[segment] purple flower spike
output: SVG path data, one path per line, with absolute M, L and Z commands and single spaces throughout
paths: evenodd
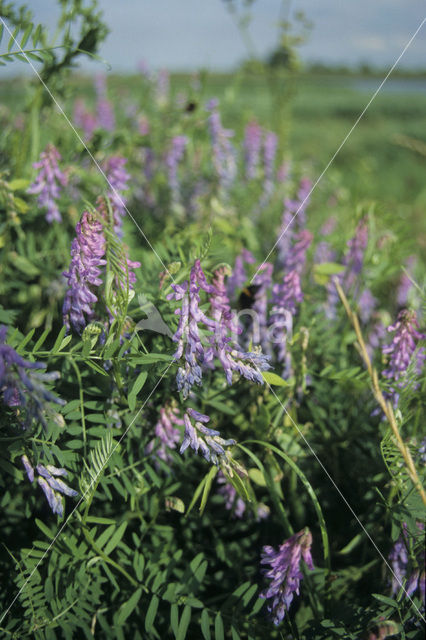
M 272 194 L 274 187 L 274 165 L 278 140 L 276 135 L 272 132 L 266 132 L 264 143 L 264 177 L 263 192 L 260 204 L 261 207 L 266 206 Z
M 402 310 L 398 315 L 396 323 L 388 327 L 388 332 L 395 333 L 392 342 L 388 345 L 382 347 L 382 352 L 389 357 L 388 366 L 382 373 L 383 376 L 393 383 L 398 383 L 390 389 L 389 397 L 394 407 L 398 406 L 399 395 L 396 388 L 403 389 L 406 385 L 405 377 L 409 365 L 415 352 L 417 345 L 417 341 L 424 339 L 426 336 L 417 331 L 418 325 L 415 312 L 411 310 Z M 417 353 L 417 368 L 421 370 L 425 357 L 424 349 L 420 349 Z
M 245 128 L 244 148 L 245 160 L 245 173 L 247 181 L 255 178 L 258 168 L 262 137 L 262 130 L 256 121 L 252 121 Z
M 46 219 L 50 224 L 54 221 L 61 222 L 62 218 L 57 205 L 57 200 L 60 196 L 61 186 L 66 186 L 67 182 L 67 175 L 59 170 L 58 162 L 61 158 L 59 152 L 52 144 L 48 144 L 45 150 L 40 154 L 40 160 L 32 166 L 39 171 L 35 181 L 30 186 L 27 193 L 38 195 L 38 204 L 47 210 Z
M 104 170 L 109 182 L 110 188 L 107 195 L 110 200 L 113 212 L 114 220 L 114 230 L 120 238 L 122 235 L 122 219 L 126 212 L 126 205 L 127 199 L 122 192 L 127 190 L 128 186 L 127 182 L 130 180 L 130 176 L 124 168 L 127 161 L 126 158 L 119 156 L 111 156 L 104 165 Z
M 115 127 L 115 118 L 113 108 L 107 96 L 107 83 L 105 75 L 100 74 L 95 77 L 95 87 L 97 95 L 97 120 L 99 126 L 107 131 L 113 131 Z
M 170 464 L 172 457 L 168 450 L 175 449 L 177 444 L 180 440 L 181 432 L 175 425 L 180 426 L 184 425 L 183 419 L 179 418 L 177 408 L 172 406 L 168 406 L 160 408 L 160 416 L 155 426 L 155 434 L 156 438 L 150 441 L 146 448 L 146 453 L 151 453 L 155 450 L 157 457 Z M 159 441 L 159 446 L 156 445 Z
M 362 269 L 364 260 L 364 255 L 368 241 L 368 230 L 367 219 L 363 218 L 359 223 L 356 229 L 354 236 L 347 242 L 348 250 L 343 261 L 346 268 L 343 281 L 343 288 L 347 291 L 353 288 Z
M 389 559 L 393 572 L 391 583 L 391 591 L 394 596 L 398 593 L 401 587 L 404 587 L 405 595 L 411 597 L 418 588 L 423 603 L 425 603 L 425 562 L 424 539 L 424 526 L 422 522 L 417 522 L 417 526 L 419 530 L 419 542 L 416 546 L 415 553 L 415 562 L 410 558 L 407 551 L 411 545 L 406 523 L 402 524 L 402 533 L 394 545 L 389 555 Z
M 212 145 L 213 159 L 213 164 L 218 177 L 220 186 L 225 190 L 229 189 L 235 179 L 237 170 L 236 157 L 236 153 L 234 148 L 229 139 L 234 135 L 232 131 L 223 128 L 219 112 L 217 108 L 218 104 L 217 100 L 211 100 L 206 107 L 210 114 L 208 120 Z
M 312 187 L 312 183 L 310 179 L 306 177 L 303 177 L 300 182 L 297 196 L 294 200 L 288 199 L 284 200 L 285 213 L 290 214 L 287 218 L 287 222 L 293 218 L 294 218 L 293 225 L 294 223 L 295 228 L 302 229 L 306 226 L 306 209 L 309 203 L 310 193 Z
M 44 493 L 52 512 L 57 514 L 63 517 L 63 505 L 61 495 L 72 497 L 78 496 L 77 492 L 66 485 L 62 480 L 58 479 L 61 476 L 67 476 L 68 474 L 66 470 L 62 468 L 58 468 L 51 465 L 44 466 L 39 463 L 36 468 L 38 474 L 37 481 Z M 21 459 L 27 473 L 28 478 L 30 482 L 34 482 L 34 469 L 25 454 Z
M 100 267 L 107 263 L 103 258 L 105 254 L 105 241 L 102 224 L 92 213 L 84 212 L 81 220 L 76 227 L 76 238 L 72 241 L 71 250 L 71 262 L 68 272 L 62 273 L 68 279 L 68 290 L 64 299 L 63 310 L 64 323 L 68 328 L 73 327 L 79 334 L 94 315 L 94 306 L 98 299 L 94 292 L 97 287 L 102 284 Z
M 299 275 L 296 271 L 292 271 L 284 277 L 282 284 L 273 284 L 272 297 L 271 325 L 274 341 L 277 345 L 277 358 L 279 362 L 285 362 L 289 365 L 287 355 L 287 339 L 291 335 L 293 324 L 293 318 L 296 314 L 298 305 L 303 301 L 303 295 L 300 284 L 300 279 Z M 283 373 L 286 378 L 291 373 L 288 365 Z
M 81 99 L 77 99 L 74 104 L 74 108 L 73 117 L 75 125 L 83 130 L 83 135 L 86 142 L 90 141 L 97 126 L 97 121 L 95 117 L 87 108 L 84 101 Z
M 211 419 L 208 416 L 201 414 L 193 409 L 189 408 L 184 415 L 185 435 L 180 450 L 181 455 L 189 446 L 196 452 L 200 451 L 204 458 L 209 462 L 218 465 L 222 462 L 227 466 L 229 455 L 225 448 L 235 444 L 235 440 L 231 439 L 225 440 L 220 437 L 220 433 L 216 430 L 210 429 L 204 425 Z M 191 419 L 195 421 L 194 425 Z
M 306 253 L 312 242 L 313 238 L 312 233 L 305 229 L 302 229 L 294 238 L 295 241 L 293 245 L 289 250 L 285 259 L 284 270 L 289 272 L 291 271 L 295 271 L 300 275 L 302 274 L 306 261 Z
M 236 257 L 235 261 L 235 265 L 233 271 L 231 275 L 228 279 L 227 287 L 227 291 L 230 298 L 233 298 L 236 290 L 241 288 L 245 283 L 247 279 L 247 276 L 245 268 L 244 263 L 249 264 L 254 264 L 255 260 L 251 252 L 244 248 L 243 248 L 240 254 Z
M 359 309 L 359 313 L 361 320 L 363 324 L 367 324 L 372 316 L 374 310 L 377 304 L 377 300 L 372 294 L 370 290 L 366 288 L 362 292 L 359 297 L 358 303 Z
M 34 418 L 46 428 L 46 413 L 52 413 L 49 403 L 64 405 L 64 401 L 58 398 L 44 386 L 45 383 L 57 380 L 61 375 L 57 372 L 40 372 L 47 366 L 43 363 L 31 362 L 21 357 L 10 345 L 6 344 L 7 327 L 0 325 L 0 391 L 4 404 L 9 407 L 21 407 L 26 409 L 26 416 L 24 422 L 24 427 L 28 427 Z M 29 468 L 25 467 L 28 475 Z
M 308 528 L 306 528 L 292 536 L 281 545 L 277 552 L 272 546 L 264 546 L 261 558 L 261 564 L 270 564 L 270 569 L 263 569 L 264 576 L 271 580 L 270 586 L 259 596 L 272 601 L 268 604 L 268 610 L 271 614 L 274 622 L 277 626 L 281 623 L 293 600 L 294 594 L 299 595 L 300 580 L 304 577 L 299 567 L 302 559 L 310 570 L 314 569 L 310 550 L 312 542 L 312 536 Z
M 409 276 L 413 271 L 416 261 L 416 256 L 410 256 L 406 262 L 406 270 L 409 275 L 407 273 L 403 272 L 402 276 L 401 276 L 397 292 L 397 302 L 400 307 L 406 307 L 408 302 L 409 295 L 413 287 L 413 283 L 411 278 Z
M 175 202 L 179 202 L 180 198 L 180 191 L 177 170 L 178 172 L 178 166 L 184 155 L 187 139 L 185 136 L 175 136 L 172 140 L 172 144 L 166 156 L 166 164 L 168 175 L 169 186 L 171 191 L 172 199 Z

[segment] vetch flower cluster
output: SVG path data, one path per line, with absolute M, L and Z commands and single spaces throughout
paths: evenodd
M 423 544 L 420 544 L 416 556 L 414 565 L 410 561 L 408 552 L 409 546 L 409 537 L 406 523 L 403 523 L 402 534 L 395 543 L 389 555 L 389 561 L 392 567 L 393 572 L 391 589 L 394 597 L 403 585 L 406 596 L 412 596 L 417 589 L 419 590 L 422 602 L 425 603 L 425 563 L 424 540 L 424 527 L 423 523 L 417 523 L 421 537 L 423 538 Z M 409 570 L 410 564 L 412 571 L 409 575 Z
M 303 577 L 300 567 L 302 558 L 310 570 L 314 569 L 311 553 L 312 535 L 307 527 L 292 536 L 281 545 L 280 545 L 277 552 L 272 546 L 264 546 L 261 558 L 261 564 L 267 564 L 271 567 L 263 571 L 265 577 L 271 580 L 269 587 L 259 596 L 269 600 L 268 609 L 276 625 L 281 623 L 293 600 L 295 594 L 299 595 L 300 582 Z
M 94 307 L 98 299 L 94 292 L 102 283 L 100 276 L 102 266 L 106 264 L 104 257 L 105 253 L 105 241 L 102 222 L 97 218 L 95 213 L 84 212 L 81 221 L 76 226 L 76 236 L 71 243 L 71 263 L 68 271 L 63 273 L 68 282 L 68 289 L 64 299 L 63 310 L 64 322 L 68 329 L 71 327 L 79 333 L 94 316 Z
M 389 357 L 388 364 L 388 368 L 383 371 L 382 375 L 392 383 L 397 383 L 390 388 L 390 398 L 394 407 L 398 406 L 399 394 L 396 389 L 404 388 L 406 384 L 405 376 L 416 349 L 418 341 L 424 339 L 426 336 L 417 331 L 416 327 L 419 327 L 414 310 L 404 310 L 399 312 L 396 323 L 388 327 L 387 331 L 395 334 L 390 344 L 382 347 L 382 352 Z M 422 347 L 417 353 L 417 369 L 421 369 L 426 356 L 425 351 Z
M 113 108 L 107 96 L 107 90 L 106 75 L 98 74 L 95 79 L 95 86 L 97 97 L 97 122 L 99 126 L 107 131 L 113 131 L 115 127 L 115 117 Z
M 52 144 L 48 144 L 45 150 L 40 154 L 40 160 L 32 166 L 39 171 L 35 181 L 30 186 L 27 193 L 31 194 L 38 195 L 38 204 L 47 210 L 46 219 L 50 224 L 54 221 L 60 222 L 62 219 L 57 203 L 62 187 L 66 186 L 67 182 L 67 176 L 59 169 L 58 162 L 61 158 L 60 153 Z
M 175 448 L 181 437 L 181 431 L 176 427 L 185 425 L 183 419 L 179 417 L 177 407 L 168 405 L 160 409 L 160 415 L 155 427 L 155 438 L 149 442 L 146 448 L 146 453 L 150 454 L 154 451 L 159 458 L 168 463 L 172 462 L 172 457 L 168 451 Z
M 44 466 L 38 463 L 36 470 L 38 475 L 37 482 L 43 491 L 50 507 L 53 513 L 63 517 L 63 506 L 62 495 L 73 497 L 77 496 L 78 492 L 67 486 L 60 478 L 68 475 L 67 471 L 63 468 L 58 468 L 51 465 Z M 26 455 L 21 458 L 22 463 L 25 468 L 29 481 L 32 483 L 35 477 L 35 473 L 34 469 Z
M 104 170 L 108 180 L 110 188 L 107 194 L 112 206 L 114 221 L 114 230 L 120 238 L 122 235 L 122 228 L 123 218 L 126 212 L 126 204 L 127 200 L 122 192 L 128 189 L 128 182 L 130 179 L 130 174 L 125 170 L 126 158 L 119 156 L 111 156 L 104 165 Z
M 244 149 L 245 169 L 245 175 L 247 180 L 251 180 L 256 177 L 259 161 L 262 139 L 262 130 L 256 121 L 252 121 L 245 127 L 245 136 L 243 145 Z
M 192 408 L 188 408 L 184 415 L 185 435 L 180 450 L 181 455 L 189 446 L 196 452 L 200 451 L 203 456 L 207 461 L 219 466 L 222 463 L 228 466 L 228 453 L 225 448 L 235 444 L 235 440 L 231 439 L 225 440 L 220 437 L 220 432 L 216 430 L 208 428 L 206 425 L 210 420 L 209 416 L 200 413 Z
M 232 184 L 237 174 L 236 153 L 229 139 L 234 135 L 232 131 L 223 128 L 218 108 L 218 101 L 214 99 L 208 103 L 206 107 L 210 114 L 208 119 L 213 153 L 213 164 L 219 179 L 220 186 L 227 191 Z
M 259 352 L 245 352 L 234 342 L 231 334 L 235 335 L 238 331 L 228 300 L 224 280 L 225 272 L 220 268 L 215 274 L 214 284 L 208 284 L 199 260 L 196 260 L 190 274 L 190 279 L 182 284 L 172 285 L 173 292 L 167 298 L 182 302 L 181 307 L 175 311 L 179 318 L 179 326 L 172 339 L 179 344 L 174 356 L 174 360 L 180 360 L 184 355 L 185 361 L 184 365 L 179 367 L 176 380 L 178 389 L 186 398 L 194 384 L 202 385 L 202 366 L 214 369 L 214 359 L 218 358 L 225 371 L 227 382 L 232 385 L 233 371 L 252 381 L 263 383 L 261 371 L 270 368 L 266 357 Z M 208 317 L 200 308 L 200 289 L 209 294 L 212 317 Z M 204 324 L 204 334 L 201 328 Z
M 6 344 L 7 327 L 0 325 L 0 391 L 5 405 L 12 408 L 19 407 L 26 410 L 26 416 L 24 422 L 24 427 L 28 427 L 34 418 L 46 428 L 46 413 L 53 412 L 49 406 L 50 402 L 60 405 L 65 405 L 64 401 L 58 398 L 43 385 L 56 380 L 60 377 L 59 372 L 40 372 L 46 368 L 45 363 L 31 362 L 24 359 L 10 345 Z
M 179 163 L 182 160 L 187 142 L 187 138 L 184 136 L 175 136 L 172 140 L 172 145 L 166 155 L 166 159 L 165 161 L 168 173 L 169 186 L 171 191 L 172 199 L 174 202 L 178 202 L 180 198 L 180 194 L 178 176 L 177 172 Z

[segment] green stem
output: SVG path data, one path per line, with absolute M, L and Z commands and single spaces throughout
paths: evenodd
M 79 388 L 79 395 L 81 411 L 81 421 L 83 434 L 84 450 L 84 458 L 86 458 L 87 452 L 87 445 L 86 424 L 85 419 L 84 400 L 82 380 L 81 375 L 79 369 L 73 359 L 71 357 L 70 362 L 75 371 L 78 380 Z

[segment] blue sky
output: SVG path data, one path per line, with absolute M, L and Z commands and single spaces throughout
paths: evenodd
M 134 71 L 139 60 L 145 59 L 152 68 L 167 67 L 173 70 L 206 68 L 224 70 L 230 69 L 247 56 L 247 50 L 236 26 L 221 0 L 100 0 L 99 4 L 112 31 L 99 52 L 111 65 L 113 71 Z M 277 23 L 280 16 L 302 10 L 313 25 L 308 40 L 300 50 L 303 60 L 353 64 L 365 61 L 373 65 L 385 66 L 393 63 L 426 14 L 426 0 L 256 0 L 253 6 L 250 31 L 257 53 L 262 56 L 272 49 L 277 40 Z M 400 63 L 402 67 L 426 67 L 426 23 Z M 37 20 L 53 26 L 57 3 L 53 0 L 33 0 L 29 3 Z M 85 64 L 85 68 L 93 68 L 93 64 Z

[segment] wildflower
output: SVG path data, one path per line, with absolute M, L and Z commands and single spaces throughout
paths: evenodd
M 180 198 L 179 191 L 179 185 L 177 171 L 179 162 L 182 160 L 187 142 L 187 138 L 184 136 L 175 136 L 172 140 L 172 145 L 166 156 L 166 165 L 168 172 L 168 179 L 173 201 L 177 202 Z
M 388 332 L 395 333 L 391 343 L 382 348 L 382 352 L 389 356 L 388 368 L 383 371 L 382 375 L 401 389 L 406 386 L 405 376 L 409 365 L 415 352 L 417 346 L 416 342 L 425 338 L 425 335 L 417 331 L 418 324 L 415 312 L 411 310 L 403 310 L 399 312 L 396 323 L 388 327 Z M 398 405 L 399 395 L 394 387 L 391 387 L 389 395 L 395 407 Z M 417 362 L 418 368 L 421 368 L 423 361 L 425 357 L 424 350 L 420 349 L 417 354 Z
M 389 555 L 389 561 L 392 567 L 393 573 L 391 587 L 392 595 L 396 595 L 403 585 L 407 596 L 412 596 L 415 591 L 419 589 L 423 604 L 425 601 L 425 563 L 424 540 L 424 527 L 423 523 L 418 522 L 417 525 L 421 539 L 415 550 L 415 560 L 414 567 L 411 565 L 411 574 L 408 575 L 411 562 L 408 554 L 408 550 L 410 546 L 410 541 L 406 523 L 403 523 L 402 529 L 402 533 L 394 545 Z
M 248 379 L 263 384 L 263 379 L 260 371 L 269 367 L 266 357 L 257 351 L 253 352 L 243 352 L 228 333 L 235 334 L 239 332 L 230 309 L 224 281 L 225 272 L 222 268 L 216 271 L 214 283 L 209 285 L 201 268 L 200 260 L 196 260 L 190 274 L 190 280 L 180 285 L 171 285 L 174 292 L 167 297 L 183 303 L 175 313 L 180 316 L 179 326 L 172 339 L 179 344 L 173 358 L 178 361 L 184 354 L 186 363 L 178 369 L 177 385 L 186 398 L 193 384 L 202 385 L 202 366 L 214 367 L 214 359 L 218 358 L 224 369 L 228 383 L 232 383 L 233 370 Z M 200 288 L 210 295 L 210 304 L 213 317 L 208 317 L 200 308 Z M 203 325 L 210 335 L 205 342 L 199 325 Z
M 313 239 L 313 235 L 308 230 L 304 229 L 294 236 L 294 240 L 292 245 L 289 249 L 285 258 L 284 265 L 284 272 L 296 271 L 300 275 L 303 271 L 306 260 L 306 253 Z
M 222 471 L 219 471 L 217 478 L 219 485 L 218 493 L 224 497 L 225 501 L 225 508 L 230 511 L 232 510 L 232 516 L 239 519 L 243 518 L 246 507 L 244 500 L 238 496 L 236 490 L 233 485 L 228 482 Z
M 245 283 L 247 279 L 244 263 L 249 264 L 254 264 L 255 260 L 251 252 L 244 248 L 243 248 L 240 254 L 236 257 L 235 261 L 235 265 L 231 275 L 228 279 L 227 286 L 227 291 L 230 298 L 234 297 L 234 294 L 236 290 L 241 288 Z
M 167 104 L 169 92 L 169 86 L 170 84 L 168 71 L 166 69 L 162 69 L 157 73 L 156 80 L 156 95 L 157 101 L 160 106 Z
M 314 258 L 314 263 L 317 264 L 332 262 L 335 260 L 336 256 L 335 252 L 331 248 L 327 241 L 320 241 L 316 247 Z
M 60 196 L 61 186 L 66 186 L 67 182 L 67 175 L 59 170 L 58 162 L 61 158 L 59 152 L 52 144 L 48 144 L 45 150 L 40 154 L 40 160 L 33 165 L 34 168 L 39 170 L 36 180 L 29 186 L 28 193 L 38 195 L 38 204 L 47 209 L 46 219 L 50 224 L 54 221 L 60 222 L 62 218 L 57 205 L 57 200 Z
M 273 264 L 269 263 L 263 263 L 258 272 L 253 279 L 253 283 L 256 288 L 254 295 L 254 301 L 252 307 L 253 312 L 256 314 L 257 327 L 252 326 L 250 331 L 247 332 L 247 339 L 258 342 L 264 350 L 268 349 L 268 312 L 267 308 L 268 304 L 268 292 L 272 283 Z M 255 330 L 257 328 L 257 337 Z
M 188 408 L 184 415 L 185 435 L 180 450 L 181 455 L 189 446 L 197 453 L 199 449 L 205 459 L 213 464 L 218 465 L 222 462 L 228 464 L 228 453 L 225 448 L 235 444 L 235 440 L 231 439 L 225 440 L 220 437 L 220 432 L 209 428 L 205 426 L 210 420 L 209 416 L 200 413 L 192 408 Z M 195 421 L 193 425 L 191 419 Z
M 229 130 L 223 128 L 219 112 L 217 108 L 218 104 L 218 100 L 211 100 L 207 105 L 207 109 L 210 113 L 208 120 L 212 144 L 213 160 L 213 164 L 219 179 L 219 183 L 222 188 L 226 190 L 230 187 L 235 178 L 237 169 L 235 150 L 229 140 L 233 135 L 233 131 Z
M 302 230 L 306 225 L 306 209 L 309 203 L 310 195 L 312 184 L 311 180 L 304 176 L 300 181 L 297 196 L 294 200 L 287 198 L 284 202 L 285 212 L 290 214 L 290 219 L 294 219 L 295 226 Z
M 283 183 L 288 179 L 290 172 L 290 163 L 286 161 L 279 166 L 279 167 L 277 171 L 277 179 L 279 183 Z
M 278 345 L 278 349 L 277 358 L 279 362 L 286 362 L 285 377 L 290 374 L 290 363 L 287 356 L 287 339 L 292 330 L 293 322 L 293 318 L 296 314 L 298 305 L 303 301 L 303 294 L 301 290 L 299 273 L 292 271 L 285 275 L 282 283 L 273 284 L 272 295 L 271 326 L 274 340 Z
M 60 478 L 68 475 L 67 471 L 63 468 L 58 468 L 51 465 L 44 466 L 38 463 L 36 470 L 38 474 L 37 481 L 44 493 L 52 512 L 57 514 L 62 517 L 63 515 L 63 508 L 62 495 L 73 497 L 77 496 L 78 492 L 68 487 Z M 34 469 L 26 455 L 21 458 L 29 480 L 32 484 L 35 476 Z
M 367 219 L 363 218 L 359 223 L 356 229 L 354 236 L 347 242 L 348 250 L 343 261 L 346 268 L 343 280 L 343 286 L 346 291 L 348 291 L 354 286 L 358 276 L 362 270 L 364 259 L 364 255 L 368 240 L 368 232 Z
M 68 279 L 68 290 L 65 296 L 63 307 L 63 314 L 64 322 L 68 329 L 72 326 L 79 333 L 94 316 L 94 306 L 98 299 L 93 290 L 102 284 L 100 267 L 107 263 L 104 259 L 105 251 L 105 241 L 102 224 L 93 213 L 84 212 L 81 221 L 76 226 L 76 238 L 72 241 L 71 250 L 71 262 L 68 272 L 62 273 Z
M 367 288 L 362 291 L 359 297 L 358 303 L 359 309 L 359 313 L 361 320 L 364 325 L 368 323 L 377 304 L 377 300 L 372 294 L 370 290 Z
M 277 552 L 272 546 L 263 546 L 261 564 L 268 564 L 272 568 L 263 570 L 264 575 L 271 580 L 269 587 L 259 597 L 272 600 L 268 605 L 268 611 L 272 614 L 273 620 L 276 625 L 280 624 L 288 611 L 295 594 L 299 595 L 300 580 L 304 577 L 299 567 L 302 558 L 310 570 L 314 569 L 310 550 L 312 542 L 312 535 L 307 527 L 292 536 L 281 545 Z
M 124 167 L 127 161 L 126 158 L 119 156 L 111 156 L 106 162 L 104 166 L 104 170 L 107 177 L 110 188 L 107 194 L 112 206 L 114 221 L 114 230 L 120 238 L 122 235 L 122 219 L 126 212 L 126 206 L 127 198 L 121 193 L 128 189 L 127 181 L 131 178 Z
M 43 385 L 58 379 L 60 376 L 59 372 L 40 372 L 47 367 L 44 363 L 30 362 L 21 357 L 10 345 L 6 344 L 7 327 L 1 325 L 0 330 L 0 392 L 3 397 L 3 402 L 9 407 L 21 407 L 26 409 L 26 418 L 24 422 L 24 427 L 28 427 L 33 419 L 39 421 L 46 428 L 46 414 L 52 411 L 48 404 L 52 402 L 63 406 L 64 401 L 58 398 Z
M 263 193 L 261 199 L 261 206 L 265 206 L 271 196 L 274 185 L 274 164 L 277 147 L 277 136 L 272 132 L 266 132 L 264 143 L 264 176 Z
M 83 134 L 86 141 L 89 142 L 92 137 L 97 125 L 97 121 L 95 117 L 87 108 L 83 100 L 81 99 L 77 99 L 74 104 L 74 108 L 73 117 L 75 125 L 83 130 Z
M 107 97 L 106 76 L 100 74 L 95 77 L 95 87 L 97 95 L 97 121 L 99 126 L 107 131 L 113 131 L 115 127 L 115 118 L 113 108 Z
M 416 260 L 416 256 L 410 256 L 406 262 L 406 271 L 409 273 L 403 272 L 402 276 L 401 276 L 397 291 L 397 300 L 398 306 L 403 307 L 407 306 L 409 296 L 413 286 L 412 278 L 409 277 L 413 270 Z
M 243 146 L 244 146 L 245 160 L 245 175 L 247 180 L 255 179 L 258 166 L 261 147 L 262 131 L 261 127 L 257 123 L 256 121 L 252 121 L 245 127 L 245 136 Z
M 156 438 L 150 441 L 146 448 L 146 453 L 150 453 L 154 450 L 156 443 L 156 439 L 160 442 L 160 446 L 156 450 L 156 455 L 165 462 L 170 463 L 172 458 L 168 450 L 176 448 L 176 444 L 180 441 L 181 431 L 173 425 L 184 426 L 184 421 L 178 415 L 178 408 L 167 404 L 166 406 L 160 409 L 160 416 L 155 426 L 155 434 Z

